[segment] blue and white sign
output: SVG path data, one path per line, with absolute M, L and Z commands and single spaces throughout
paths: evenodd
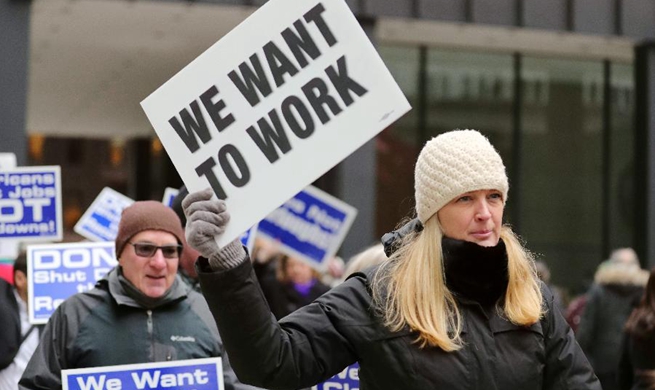
M 357 213 L 356 209 L 342 201 L 312 186 L 309 186 L 275 210 L 259 223 L 258 232 L 263 238 L 278 241 L 280 245 L 280 249 L 292 256 L 307 261 L 312 267 L 321 270 L 327 267 L 327 262 L 337 251 L 349 229 Z
M 359 364 L 357 363 L 347 367 L 343 371 L 324 382 L 316 386 L 312 387 L 312 390 L 359 390 Z
M 58 306 L 66 299 L 76 293 L 89 290 L 117 264 L 115 253 L 115 243 L 111 242 L 91 242 L 43 245 L 31 245 L 27 247 L 28 295 L 28 311 L 30 324 L 45 324 Z
M 192 390 L 224 390 L 221 358 L 200 359 L 138 364 L 110 366 L 66 370 L 62 370 L 62 380 L 63 390 L 150 390 L 161 389 Z
M 256 236 L 257 229 L 257 225 L 256 225 L 251 228 L 241 235 L 240 240 L 243 245 L 248 249 L 249 253 L 252 253 Z
M 118 232 L 118 226 L 121 216 L 122 210 L 132 204 L 133 200 L 106 186 L 96 198 L 89 208 L 74 227 L 74 231 L 87 238 L 94 241 L 114 241 Z
M 59 241 L 63 238 L 60 166 L 38 166 L 36 167 L 22 167 L 0 171 L 0 239 L 18 239 L 22 241 Z
M 162 201 L 163 204 L 169 207 L 173 207 L 172 206 L 174 198 L 178 195 L 179 191 L 180 190 L 176 189 L 170 187 L 166 187 L 165 190 Z

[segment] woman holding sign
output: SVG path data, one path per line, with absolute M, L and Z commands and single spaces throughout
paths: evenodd
M 415 171 L 416 211 L 422 227 L 407 234 L 398 248 L 379 268 L 354 275 L 312 303 L 277 322 L 271 315 L 259 288 L 245 251 L 237 241 L 218 249 L 213 237 L 223 232 L 229 216 L 222 201 L 212 200 L 211 189 L 191 194 L 184 200 L 188 240 L 203 256 L 197 263 L 203 292 L 216 319 L 234 368 L 242 381 L 271 389 L 291 389 L 310 386 L 326 379 L 357 361 L 360 365 L 359 377 L 362 389 L 600 389 L 599 383 L 564 319 L 553 306 L 553 295 L 537 279 L 532 257 L 509 228 L 501 224 L 508 193 L 508 181 L 502 159 L 486 138 L 475 130 L 457 130 L 440 135 L 427 142 L 419 155 Z

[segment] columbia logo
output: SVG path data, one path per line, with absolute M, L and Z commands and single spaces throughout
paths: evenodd
M 190 336 L 180 336 L 174 335 L 172 336 L 171 337 L 171 341 L 176 342 L 194 342 L 196 341 L 194 337 Z

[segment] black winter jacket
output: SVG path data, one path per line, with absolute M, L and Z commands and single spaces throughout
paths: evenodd
M 0 371 L 12 363 L 14 358 L 17 353 L 20 346 L 21 334 L 21 323 L 18 304 L 14 294 L 14 287 L 2 278 L 0 278 Z
M 610 266 L 602 267 L 597 273 L 598 276 L 615 278 L 610 282 L 593 284 L 587 295 L 587 300 L 576 335 L 578 341 L 596 373 L 600 375 L 617 373 L 621 351 L 621 342 L 625 323 L 633 309 L 639 303 L 647 276 L 643 277 L 644 271 L 627 272 L 620 268 Z
M 394 333 L 385 328 L 371 309 L 372 303 L 367 274 L 357 273 L 310 304 L 277 322 L 271 314 L 248 261 L 233 269 L 221 272 L 211 272 L 207 260 L 202 258 L 197 262 L 202 290 L 217 321 L 234 369 L 241 381 L 270 389 L 294 389 L 310 386 L 325 380 L 356 361 L 360 364 L 360 385 L 363 390 L 477 389 L 481 390 L 600 389 L 598 381 L 561 314 L 553 308 L 552 294 L 543 287 L 547 311 L 544 319 L 530 327 L 519 327 L 505 320 L 493 311 L 486 313 L 478 303 L 460 300 L 465 346 L 458 351 L 448 353 L 433 347 L 421 348 L 415 343 L 416 335 L 409 330 Z
M 650 377 L 643 373 L 655 374 L 655 335 L 641 339 L 634 336 L 630 336 L 625 332 L 622 344 L 622 354 L 619 366 L 619 388 L 622 390 L 650 390 L 655 382 L 655 377 Z
M 40 342 L 19 382 L 19 389 L 62 389 L 61 370 L 68 369 L 215 357 L 222 356 L 225 390 L 254 389 L 238 382 L 224 352 L 221 340 L 206 303 L 200 294 L 192 290 L 178 278 L 168 294 L 148 308 L 144 307 L 120 281 L 119 267 L 116 267 L 90 291 L 73 295 L 62 303 L 48 321 Z

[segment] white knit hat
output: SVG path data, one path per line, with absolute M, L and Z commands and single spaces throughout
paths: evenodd
M 504 165 L 500 156 L 485 136 L 474 130 L 456 130 L 439 135 L 429 140 L 423 148 L 418 158 L 415 169 L 415 190 L 416 210 L 419 220 L 424 223 L 439 210 L 457 196 L 467 192 L 488 189 L 494 189 L 503 193 L 503 201 L 506 201 L 509 187 Z

